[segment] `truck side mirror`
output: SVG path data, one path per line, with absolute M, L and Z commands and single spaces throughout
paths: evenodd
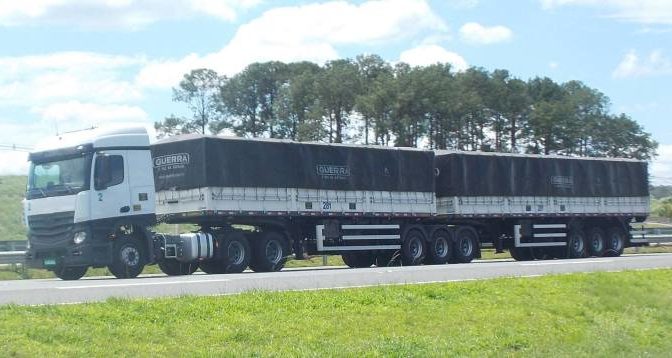
M 111 180 L 111 163 L 110 158 L 106 155 L 100 155 L 96 157 L 94 172 L 94 189 L 98 191 L 103 190 L 107 188 Z

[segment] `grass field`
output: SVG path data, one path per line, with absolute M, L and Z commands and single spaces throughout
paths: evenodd
M 26 176 L 0 176 L 0 241 L 25 240 L 26 236 L 25 228 L 22 222 L 22 213 L 23 211 L 21 202 L 23 199 L 26 188 Z
M 8 306 L 0 307 L 0 350 L 4 356 L 154 356 L 165 355 L 188 356 L 387 356 L 403 357 L 486 356 L 617 356 L 669 356 L 672 346 L 672 269 L 630 272 L 578 274 L 529 278 L 509 278 L 468 282 L 300 292 L 266 293 L 260 292 L 218 297 L 185 297 L 170 299 L 134 300 L 113 299 L 106 302 L 76 305 L 30 307 Z

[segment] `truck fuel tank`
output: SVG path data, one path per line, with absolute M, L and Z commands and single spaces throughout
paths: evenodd
M 211 233 L 196 232 L 176 235 L 164 234 L 157 234 L 160 243 L 163 240 L 164 258 L 169 259 L 175 259 L 181 262 L 193 262 L 199 260 L 205 260 L 213 258 L 214 254 L 214 237 Z

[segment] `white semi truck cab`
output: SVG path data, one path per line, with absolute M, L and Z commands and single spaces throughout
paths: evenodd
M 119 276 L 133 276 L 135 268 L 145 266 L 139 260 L 151 260 L 151 255 L 143 254 L 153 252 L 145 240 L 133 240 L 138 236 L 148 234 L 140 232 L 155 223 L 155 194 L 148 134 L 144 128 L 126 128 L 122 129 L 94 129 L 64 134 L 45 141 L 29 156 L 30 166 L 24 211 L 28 231 L 29 247 L 27 258 L 30 266 L 50 269 L 64 278 L 74 278 L 90 267 L 108 267 Z M 115 258 L 115 249 L 122 254 Z

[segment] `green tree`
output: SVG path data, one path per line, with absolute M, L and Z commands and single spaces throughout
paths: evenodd
M 360 90 L 360 85 L 357 66 L 352 60 L 348 59 L 328 61 L 319 75 L 317 88 L 319 96 L 319 102 L 323 107 L 329 122 L 329 142 L 342 143 L 344 139 L 344 132 L 349 123 L 350 115 L 355 107 L 355 100 Z
M 192 118 L 179 118 L 172 116 L 165 119 L 163 123 L 156 123 L 155 128 L 160 131 L 187 132 L 198 131 L 202 134 L 206 134 L 206 129 L 211 121 L 217 119 L 217 106 L 219 102 L 217 97 L 221 85 L 224 80 L 214 70 L 203 69 L 196 69 L 185 75 L 177 88 L 173 88 L 173 101 L 185 103 L 192 113 Z M 161 132 L 165 135 L 170 135 L 170 132 Z

